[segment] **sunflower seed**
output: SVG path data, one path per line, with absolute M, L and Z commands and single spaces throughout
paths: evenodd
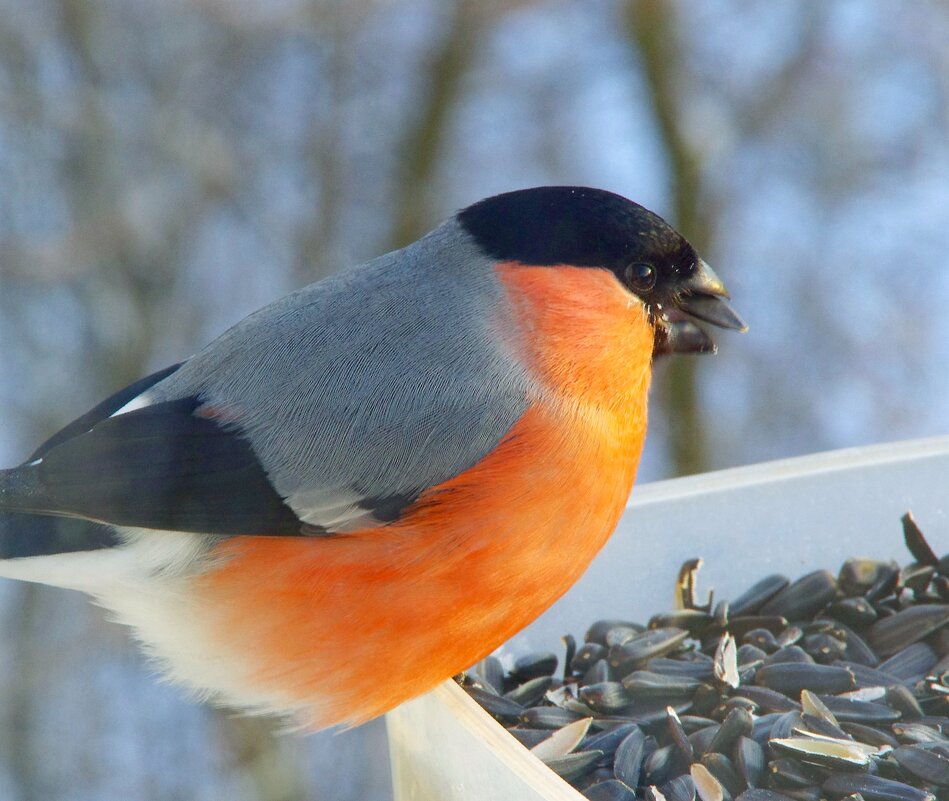
M 737 651 L 734 637 L 728 633 L 724 633 L 721 638 L 715 652 L 713 669 L 715 678 L 722 684 L 732 688 L 737 688 L 740 683 L 737 664 Z
M 817 693 L 835 693 L 844 692 L 855 687 L 854 674 L 849 669 L 833 666 L 798 663 L 779 663 L 777 664 L 765 665 L 758 669 L 756 676 L 756 683 L 792 696 L 797 696 L 804 688 Z
M 539 729 L 514 727 L 506 730 L 525 747 L 530 749 L 552 736 L 552 731 Z
M 764 661 L 765 665 L 784 663 L 800 663 L 813 664 L 815 661 L 804 649 L 797 645 L 792 644 L 780 648 L 768 656 Z
M 769 744 L 778 752 L 797 758 L 806 763 L 829 768 L 848 769 L 860 768 L 865 770 L 869 765 L 869 756 L 859 744 L 851 741 L 839 740 L 835 741 L 817 740 L 810 737 L 794 737 L 783 739 L 772 739 Z
M 936 567 L 939 563 L 939 559 L 932 550 L 922 532 L 916 523 L 911 512 L 906 512 L 901 518 L 906 546 L 916 561 L 922 565 Z
M 835 666 L 847 668 L 854 676 L 857 689 L 868 687 L 885 687 L 894 686 L 903 683 L 903 680 L 891 674 L 884 672 L 878 668 L 871 668 L 860 664 L 843 661 L 838 661 Z
M 832 627 L 827 633 L 844 644 L 845 649 L 843 655 L 835 658 L 839 658 L 873 667 L 879 664 L 880 658 L 859 634 L 845 624 L 838 621 L 832 621 Z
M 794 733 L 810 736 L 820 735 L 836 739 L 849 739 L 848 735 L 838 726 L 831 723 L 823 718 L 806 714 L 802 714 L 803 727 Z
M 756 741 L 748 737 L 742 736 L 737 741 L 734 751 L 734 763 L 740 777 L 746 788 L 754 788 L 758 786 L 764 773 L 766 763 L 764 750 Z
M 492 688 L 498 695 L 503 694 L 504 690 L 504 670 L 500 660 L 493 656 L 488 656 L 476 665 L 474 672 L 478 679 L 486 686 Z
M 835 622 L 828 616 L 822 613 L 814 619 L 800 622 L 800 625 L 805 635 L 810 635 L 824 633 L 828 633 L 833 629 Z
M 905 685 L 897 685 L 887 689 L 884 697 L 887 705 L 900 712 L 904 720 L 909 719 L 917 719 L 923 717 L 923 711 L 918 701 L 911 691 Z
M 750 699 L 742 696 L 736 695 L 728 699 L 715 710 L 713 710 L 713 716 L 717 719 L 724 720 L 731 711 L 738 709 L 746 711 L 752 715 L 757 712 L 757 703 Z
M 574 751 L 583 740 L 589 729 L 592 718 L 585 718 L 576 721 L 556 731 L 549 737 L 531 749 L 532 753 L 540 759 L 546 761 L 557 757 L 561 757 Z
M 765 604 L 760 610 L 763 615 L 779 615 L 794 621 L 812 617 L 836 598 L 839 590 L 836 578 L 828 570 L 817 570 L 802 577 L 782 590 Z
M 609 681 L 611 673 L 610 666 L 606 658 L 599 660 L 590 667 L 583 675 L 582 680 L 582 684 L 586 685 Z
M 608 755 L 603 755 L 592 768 L 581 777 L 571 783 L 575 788 L 582 791 L 598 783 L 613 779 L 612 770 L 604 764 L 609 761 Z
M 680 716 L 680 721 L 684 729 L 689 735 L 700 730 L 717 724 L 716 720 L 706 717 L 695 715 L 684 714 Z
M 875 603 L 881 599 L 898 592 L 901 586 L 901 572 L 899 567 L 896 563 L 891 561 L 886 566 L 877 580 L 867 591 L 864 595 L 870 603 Z
M 603 753 L 599 751 L 585 751 L 572 753 L 543 760 L 546 765 L 565 780 L 576 780 L 589 772 Z
M 888 732 L 863 724 L 848 722 L 842 722 L 841 728 L 859 742 L 877 747 L 887 746 L 894 748 L 899 745 L 898 741 Z
M 882 704 L 856 700 L 821 694 L 820 699 L 833 713 L 838 720 L 842 722 L 846 721 L 872 724 L 889 723 L 900 719 L 900 713 Z
M 711 679 L 713 675 L 713 660 L 701 661 L 687 661 L 662 657 L 656 657 L 648 660 L 645 667 L 648 671 L 666 676 L 683 676 L 699 680 Z
M 737 797 L 734 801 L 796 801 L 793 797 L 784 794 L 774 790 L 765 789 L 751 788 Z
M 910 744 L 943 743 L 949 742 L 944 734 L 937 729 L 922 723 L 897 723 L 892 725 L 891 729 L 901 743 Z
M 862 627 L 868 625 L 876 620 L 877 614 L 872 605 L 865 598 L 859 597 L 845 598 L 830 605 L 827 611 L 828 615 L 849 626 L 856 627 Z
M 786 576 L 774 574 L 760 580 L 734 600 L 730 602 L 730 614 L 732 618 L 756 614 L 762 606 L 790 584 L 790 580 Z
M 610 680 L 589 685 L 580 688 L 579 693 L 580 699 L 592 709 L 597 712 L 605 714 L 611 714 L 624 709 L 629 706 L 632 699 L 626 692 L 622 684 Z
M 592 717 L 596 714 L 590 707 L 576 699 L 568 698 L 563 702 L 561 708 L 566 711 L 573 714 L 578 718 L 587 717 Z M 599 724 L 602 718 L 596 720 Z
M 614 779 L 596 783 L 583 791 L 583 796 L 591 801 L 635 801 L 635 793 L 627 786 L 622 782 Z
M 558 656 L 550 652 L 535 652 L 521 657 L 515 661 L 510 677 L 517 682 L 524 682 L 542 676 L 552 676 L 556 670 L 558 663 Z
M 803 641 L 803 649 L 814 658 L 818 663 L 829 664 L 836 660 L 845 658 L 847 654 L 847 646 L 843 641 L 827 633 L 806 635 Z
M 557 707 L 547 707 L 539 706 L 524 710 L 520 716 L 520 721 L 529 726 L 544 729 L 558 729 L 579 719 L 582 716 Z
M 709 751 L 711 744 L 721 727 L 720 724 L 716 723 L 693 733 L 689 735 L 689 740 L 692 746 L 694 756 L 699 758 Z
M 582 674 L 597 662 L 607 656 L 608 650 L 605 645 L 594 642 L 588 642 L 581 646 L 577 651 L 569 664 L 570 671 L 575 674 Z
M 724 801 L 726 794 L 724 787 L 708 769 L 704 764 L 694 762 L 690 767 L 690 776 L 693 787 L 693 793 L 703 801 Z
M 693 704 L 689 701 L 677 701 L 672 703 L 650 700 L 643 702 L 635 702 L 631 708 L 626 712 L 627 720 L 643 726 L 649 726 L 665 720 L 669 708 L 673 708 L 677 713 L 684 712 L 690 709 Z
M 681 567 L 676 582 L 675 609 L 701 609 L 707 612 L 711 609 L 713 598 L 711 591 L 704 605 L 699 602 L 696 591 L 697 581 L 697 575 L 704 562 L 700 559 L 687 560 Z
M 828 708 L 815 694 L 808 690 L 802 690 L 801 695 L 801 702 L 802 714 L 805 715 L 820 718 L 834 726 L 838 726 L 838 722 L 831 711 Z
M 576 641 L 572 634 L 567 634 L 562 637 L 561 640 L 565 647 L 563 678 L 566 679 L 569 674 L 570 666 L 576 653 L 577 647 Z
M 841 567 L 838 576 L 838 583 L 842 591 L 848 596 L 860 596 L 868 592 L 883 576 L 889 576 L 892 572 L 892 564 L 885 562 L 859 558 L 853 558 L 845 561 Z
M 642 766 L 642 770 L 645 783 L 660 785 L 675 775 L 680 765 L 680 756 L 678 751 L 672 744 L 658 749 L 646 757 Z
M 809 786 L 786 790 L 787 793 L 796 801 L 826 801 L 826 798 L 820 786 L 813 785 Z M 860 797 L 848 797 L 842 801 L 865 801 Z
M 524 707 L 532 706 L 537 704 L 544 698 L 546 693 L 553 686 L 554 680 L 552 676 L 541 676 L 525 682 L 516 687 L 504 695 L 505 698 L 519 704 Z
M 596 643 L 605 647 L 607 634 L 612 628 L 622 627 L 635 629 L 642 632 L 645 628 L 639 624 L 627 621 L 614 619 L 605 619 L 594 622 L 584 635 L 584 643 Z
M 754 721 L 752 716 L 747 710 L 735 709 L 728 714 L 710 745 L 708 752 L 728 753 L 732 750 L 740 737 L 750 735 L 753 729 Z
M 742 638 L 743 643 L 754 646 L 769 654 L 777 650 L 778 646 L 774 635 L 769 629 L 763 628 L 755 628 L 745 633 Z
M 915 722 L 933 727 L 945 735 L 949 736 L 949 717 L 934 715 L 928 715 Z
M 943 602 L 949 601 L 949 579 L 945 574 L 941 560 L 939 570 L 941 571 L 933 579 L 932 584 L 932 588 Z M 945 569 L 949 569 L 949 561 L 946 561 Z
M 652 785 L 646 787 L 644 791 L 644 801 L 668 801 L 657 786 Z
M 611 648 L 609 652 L 609 662 L 612 667 L 617 668 L 631 670 L 644 663 L 651 658 L 671 652 L 687 638 L 688 632 L 682 629 L 674 628 L 666 628 L 645 631 L 625 644 Z
M 607 648 L 611 648 L 623 645 L 642 633 L 642 628 L 622 625 L 618 625 L 610 629 L 606 632 L 604 640 Z
M 903 569 L 902 576 L 903 583 L 906 588 L 914 593 L 914 598 L 920 599 L 924 596 L 929 586 L 935 575 L 935 568 L 931 566 L 920 566 L 910 569 Z
M 492 690 L 483 689 L 476 686 L 468 686 L 464 688 L 472 698 L 476 701 L 490 714 L 496 717 L 515 720 L 525 712 L 524 707 L 508 699 L 498 695 Z
M 737 696 L 747 698 L 757 704 L 758 708 L 766 712 L 785 712 L 799 709 L 800 705 L 783 693 L 764 687 L 749 685 L 742 685 L 735 691 Z
M 635 671 L 622 678 L 622 684 L 629 696 L 633 698 L 667 698 L 690 697 L 701 683 L 696 679 L 685 676 L 668 676 L 646 671 Z
M 687 630 L 692 637 L 699 636 L 710 627 L 714 619 L 709 613 L 700 609 L 683 609 L 653 616 L 649 621 L 648 628 L 652 629 L 665 628 L 679 628 Z
M 794 625 L 792 626 L 787 626 L 777 634 L 776 641 L 780 649 L 793 645 L 799 642 L 803 636 L 804 632 L 799 626 Z
M 577 685 L 572 683 L 563 685 L 559 687 L 548 690 L 544 697 L 547 702 L 555 706 L 566 708 L 568 702 L 576 700 Z
M 638 727 L 628 734 L 617 748 L 613 766 L 614 776 L 630 787 L 636 788 L 639 784 L 639 780 L 645 752 L 645 735 Z
M 769 654 L 752 644 L 744 643 L 737 650 L 737 661 L 739 668 L 750 666 L 754 666 L 758 663 L 762 663 Z
M 892 755 L 902 768 L 926 782 L 943 786 L 949 786 L 949 759 L 942 755 L 926 749 L 911 745 L 909 746 L 902 746 L 894 750 Z
M 794 758 L 781 757 L 771 761 L 768 766 L 768 770 L 772 784 L 788 790 L 807 787 L 819 784 L 826 778 L 829 772 L 825 769 L 803 763 Z
M 694 754 L 691 742 L 683 728 L 678 715 L 673 708 L 667 707 L 667 726 L 669 734 L 673 744 L 677 749 L 686 763 L 692 762 L 694 758 Z
M 587 737 L 582 744 L 582 750 L 602 750 L 605 755 L 614 754 L 622 741 L 630 734 L 640 729 L 634 724 L 626 723 L 591 734 L 588 733 Z
M 695 801 L 696 794 L 694 783 L 690 774 L 682 774 L 668 781 L 660 787 L 660 790 L 668 801 Z
M 712 617 L 716 625 L 723 630 L 727 628 L 730 615 L 730 604 L 726 601 L 719 601 L 712 611 Z
M 928 673 L 935 665 L 937 661 L 937 656 L 933 650 L 927 643 L 917 642 L 898 651 L 877 666 L 878 670 L 910 683 L 917 681 Z
M 786 738 L 791 736 L 795 731 L 803 726 L 803 720 L 800 712 L 792 711 L 783 714 L 778 717 L 771 728 L 770 738 Z
M 720 753 L 708 753 L 701 758 L 700 762 L 715 778 L 725 789 L 729 795 L 733 797 L 741 793 L 746 786 L 735 765 L 728 757 Z
M 879 620 L 868 628 L 868 642 L 877 652 L 884 656 L 890 656 L 916 642 L 949 623 L 949 607 L 942 604 L 921 604 L 904 609 L 890 617 Z
M 822 783 L 822 790 L 835 795 L 845 795 L 859 792 L 868 801 L 935 801 L 935 797 L 932 793 L 918 789 L 904 783 L 882 778 L 878 776 L 848 773 L 843 773 L 830 776 Z
M 788 621 L 786 617 L 775 615 L 754 615 L 752 616 L 732 617 L 728 624 L 728 631 L 734 636 L 739 639 L 743 638 L 748 632 L 761 628 L 771 631 L 776 636 L 788 628 Z
M 711 716 L 721 700 L 722 696 L 721 691 L 707 684 L 702 684 L 697 689 L 693 699 L 694 710 L 689 710 L 696 714 L 700 714 L 706 716 Z

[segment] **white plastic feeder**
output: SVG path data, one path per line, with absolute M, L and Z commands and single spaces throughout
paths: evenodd
M 503 647 L 501 656 L 543 649 L 562 653 L 561 636 L 569 632 L 579 639 L 591 621 L 607 617 L 645 621 L 653 614 L 671 608 L 674 582 L 681 562 L 699 556 L 705 563 L 699 575 L 699 593 L 714 587 L 716 598 L 734 598 L 759 578 L 776 571 L 794 578 L 819 567 L 835 571 L 845 559 L 854 556 L 911 561 L 902 541 L 901 514 L 910 509 L 938 555 L 949 551 L 949 437 L 831 452 L 638 486 L 619 527 L 582 579 L 549 611 Z M 387 714 L 395 801 L 583 801 L 583 797 L 543 765 L 451 681 Z

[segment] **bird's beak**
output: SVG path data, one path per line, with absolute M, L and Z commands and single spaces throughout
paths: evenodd
M 700 259 L 697 263 L 693 273 L 688 280 L 682 283 L 679 287 L 681 293 L 677 301 L 677 306 L 685 313 L 695 318 L 723 328 L 737 330 L 743 332 L 747 330 L 747 326 L 725 300 L 730 297 L 722 281 L 708 265 Z
M 678 285 L 674 302 L 666 307 L 662 315 L 660 324 L 656 326 L 654 357 L 672 353 L 716 353 L 716 346 L 711 337 L 698 325 L 685 315 L 724 328 L 743 332 L 747 330 L 747 326 L 725 300 L 729 294 L 722 281 L 704 261 L 699 260 L 690 278 Z
M 715 353 L 717 349 L 715 344 L 709 335 L 698 326 L 688 320 L 682 319 L 673 321 L 665 321 L 661 326 L 657 326 L 654 348 L 654 356 L 658 356 L 675 353 L 681 354 L 690 353 Z

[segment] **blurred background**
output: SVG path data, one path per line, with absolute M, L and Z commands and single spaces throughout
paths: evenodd
M 943 1 L 585 0 L 581 2 L 464 0 L 0 0 L 0 465 L 18 463 L 44 437 L 123 384 L 182 358 L 254 309 L 297 287 L 411 241 L 457 209 L 486 195 L 529 185 L 559 183 L 598 185 L 635 199 L 674 222 L 725 279 L 751 331 L 743 337 L 720 332 L 718 357 L 665 361 L 657 371 L 643 481 L 833 448 L 949 433 L 949 4 Z M 380 723 L 335 736 L 272 737 L 273 723 L 211 710 L 156 682 L 122 630 L 75 594 L 2 582 L 0 591 L 0 800 L 102 799 L 383 800 L 388 798 L 387 756 Z

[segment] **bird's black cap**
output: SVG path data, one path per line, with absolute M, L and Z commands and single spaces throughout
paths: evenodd
M 617 194 L 593 188 L 558 186 L 520 190 L 487 198 L 459 212 L 458 220 L 483 253 L 494 260 L 541 266 L 563 265 L 602 268 L 613 272 L 619 281 L 642 300 L 658 333 L 657 351 L 693 352 L 714 350 L 714 343 L 695 324 L 681 325 L 681 313 L 720 327 L 744 330 L 745 325 L 724 300 L 729 297 L 725 286 L 684 237 L 653 212 Z
M 698 260 L 695 252 L 686 240 L 656 214 L 618 194 L 598 189 L 569 186 L 551 186 L 514 191 L 485 199 L 461 211 L 457 216 L 464 229 L 474 238 L 481 250 L 493 259 L 535 265 L 565 264 L 579 266 L 594 266 L 619 271 L 631 262 L 644 261 L 681 270 Z

